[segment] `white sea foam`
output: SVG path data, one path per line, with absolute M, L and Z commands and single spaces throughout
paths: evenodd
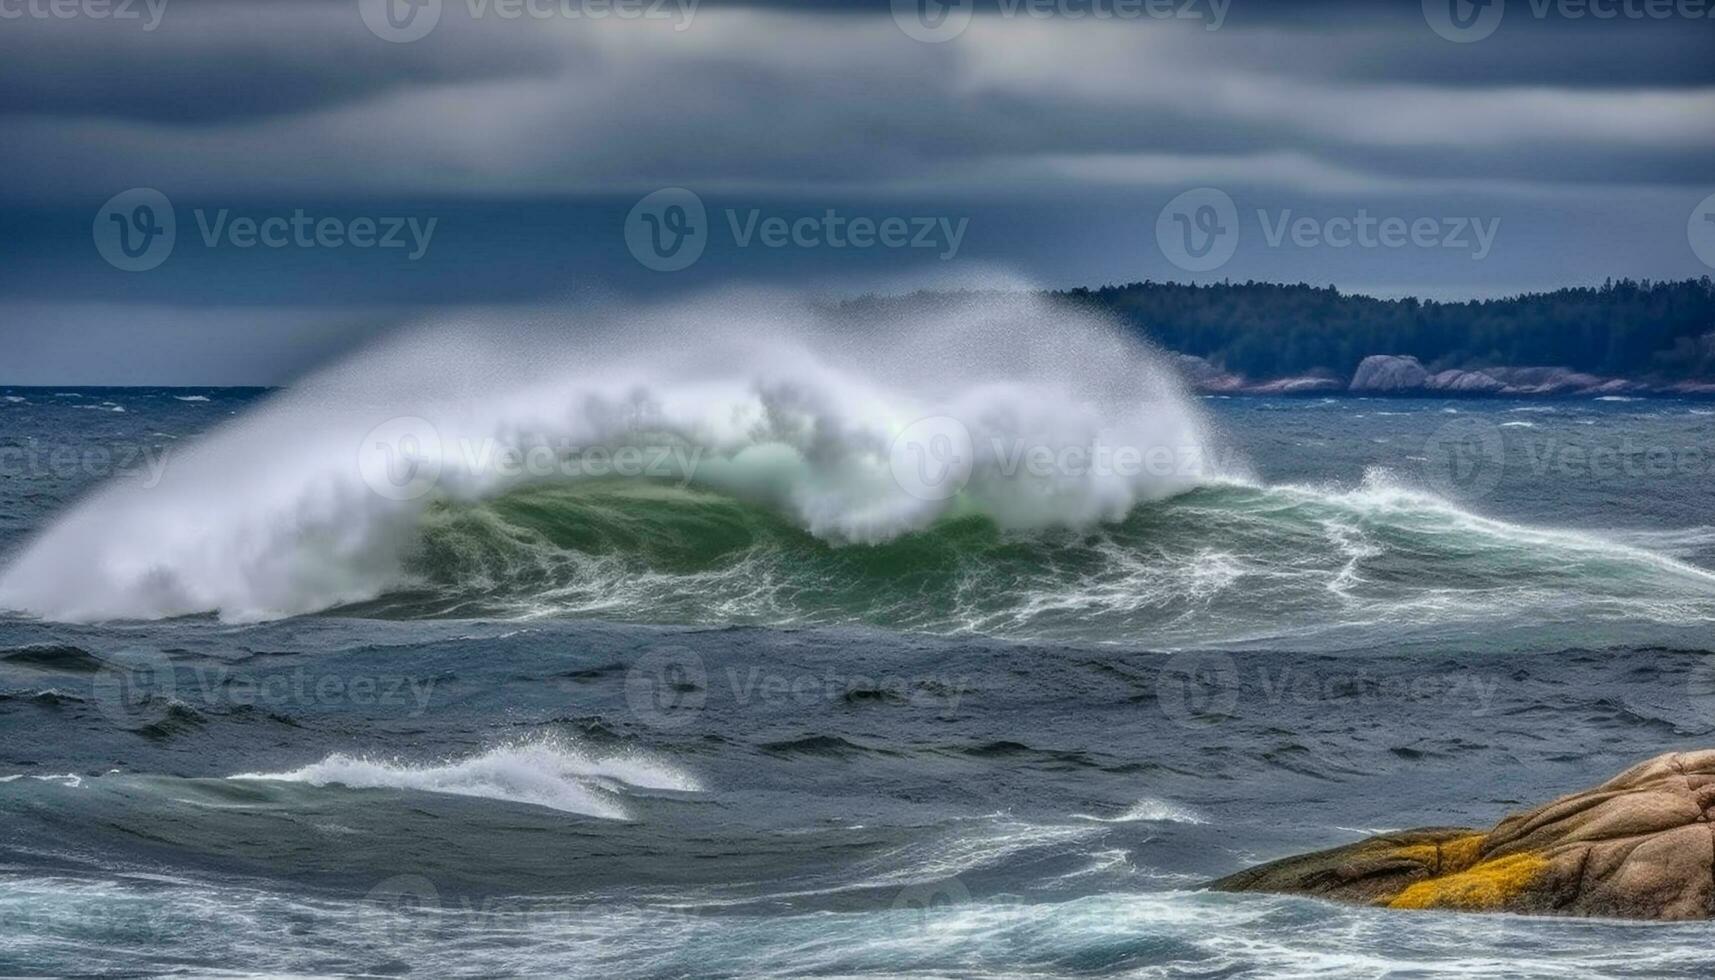
M 46 775 L 14 774 L 12 775 L 0 776 L 0 783 L 9 783 L 25 778 L 62 785 L 72 788 L 80 787 L 83 782 L 83 776 L 76 774 L 58 774 Z
M 199 395 L 191 395 L 187 396 L 173 396 L 177 401 L 196 403 L 209 402 L 210 400 L 207 396 Z
M 639 752 L 599 754 L 560 740 L 541 740 L 503 746 L 472 757 L 457 760 L 421 763 L 336 753 L 316 763 L 286 772 L 237 774 L 230 779 L 276 781 L 366 789 L 396 789 L 476 797 L 536 805 L 575 814 L 617 820 L 629 818 L 624 799 L 626 787 L 698 793 L 701 784 L 685 771 Z
M 1106 823 L 1161 822 L 1199 825 L 1207 823 L 1207 819 L 1191 808 L 1169 801 L 1145 797 L 1120 814 L 1106 817 L 1083 814 L 1073 814 L 1076 819 Z

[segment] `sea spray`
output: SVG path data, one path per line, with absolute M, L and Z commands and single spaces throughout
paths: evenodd
M 557 459 L 574 452 L 696 448 L 696 466 L 679 481 L 773 512 L 821 542 L 872 545 L 894 541 L 955 516 L 980 515 L 1007 530 L 1082 528 L 1123 520 L 1137 505 L 1185 491 L 1214 476 L 1200 468 L 1040 470 L 1011 466 L 999 455 L 1024 445 L 1063 459 L 1067 450 L 1211 459 L 1202 413 L 1147 346 L 1082 313 L 1021 293 L 968 297 L 913 316 L 885 318 L 819 308 L 779 295 L 728 295 L 668 306 L 480 316 L 429 323 L 309 378 L 180 452 L 156 488 L 110 486 L 49 526 L 0 576 L 0 607 L 68 621 L 163 617 L 209 611 L 236 622 L 288 616 L 371 599 L 418 584 L 410 566 L 424 551 L 423 519 L 437 508 L 493 500 L 533 482 L 527 469 L 472 465 L 441 447 L 495 442 L 512 458 L 545 449 Z M 917 493 L 899 478 L 900 435 L 927 418 L 961 429 L 959 485 L 952 494 Z

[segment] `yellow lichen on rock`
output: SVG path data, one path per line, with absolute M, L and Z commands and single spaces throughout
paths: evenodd
M 1486 861 L 1464 870 L 1412 884 L 1387 903 L 1388 907 L 1399 909 L 1453 909 L 1475 911 L 1503 908 L 1509 900 L 1535 883 L 1547 869 L 1548 861 L 1539 854 L 1527 852 Z
M 1473 834 L 1447 841 L 1440 845 L 1440 873 L 1445 874 L 1456 873 L 1473 867 L 1478 861 L 1481 847 L 1486 837 L 1484 834 Z

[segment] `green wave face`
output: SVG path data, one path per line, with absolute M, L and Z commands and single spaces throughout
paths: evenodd
M 1314 636 L 1367 645 L 1450 633 L 1492 620 L 1497 630 L 1595 624 L 1699 627 L 1715 621 L 1715 575 L 1641 550 L 1574 533 L 1533 530 L 1475 517 L 1434 498 L 1372 483 L 1354 491 L 1216 484 L 1135 508 L 1120 522 L 1085 530 L 1005 531 L 987 517 L 958 510 L 929 529 L 876 545 L 834 544 L 818 539 L 768 508 L 705 490 L 642 481 L 525 487 L 481 504 L 439 503 L 425 514 L 408 568 L 415 586 L 364 606 L 368 614 L 399 616 L 578 615 L 633 622 L 784 625 L 863 625 L 946 634 L 972 633 L 1022 639 L 1169 646 L 1299 643 Z

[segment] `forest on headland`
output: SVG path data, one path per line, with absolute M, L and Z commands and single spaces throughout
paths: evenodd
M 1258 379 L 1325 372 L 1347 379 L 1369 355 L 1415 356 L 1429 370 L 1553 366 L 1604 376 L 1674 380 L 1715 378 L 1715 281 L 1707 277 L 1683 281 L 1612 280 L 1598 287 L 1581 287 L 1496 299 L 1449 302 L 1411 298 L 1381 299 L 1318 286 L 1247 281 L 1203 285 L 1147 281 L 1055 292 L 1050 296 L 1106 314 L 1166 350 L 1201 357 L 1222 370 Z M 847 307 L 930 300 L 936 293 L 901 297 L 848 300 Z

